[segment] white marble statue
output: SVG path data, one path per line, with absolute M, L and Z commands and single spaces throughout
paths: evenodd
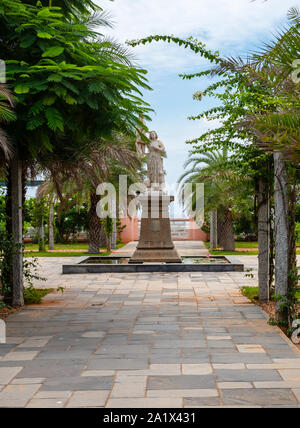
M 150 142 L 149 147 L 148 145 L 149 152 L 147 156 L 147 161 L 148 183 L 148 187 L 155 188 L 155 190 L 164 190 L 165 184 L 165 171 L 163 167 L 163 159 L 166 155 L 165 145 L 158 139 L 158 135 L 155 131 L 151 131 L 149 136 Z
M 141 128 L 137 131 L 136 150 L 139 157 L 144 157 L 146 154 L 146 147 L 148 148 L 147 159 L 147 178 L 144 182 L 149 189 L 165 191 L 165 177 L 166 173 L 163 167 L 163 157 L 166 157 L 166 152 L 164 144 L 158 139 L 158 135 L 155 131 L 151 131 L 149 135 L 150 144 L 146 144 L 142 139 L 140 134 L 145 134 L 144 130 Z M 145 125 L 144 119 L 141 118 L 141 120 Z

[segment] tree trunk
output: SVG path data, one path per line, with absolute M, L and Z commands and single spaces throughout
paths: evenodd
M 48 246 L 49 250 L 54 250 L 54 203 L 51 199 L 49 209 L 49 223 L 48 227 L 49 231 L 49 239 Z
M 38 245 L 39 243 L 39 252 L 46 252 L 45 241 L 44 226 L 43 222 L 44 220 L 42 218 L 42 223 L 38 228 L 38 232 L 39 240 Z
M 107 243 L 103 225 L 100 220 L 96 212 L 96 207 L 100 197 L 96 195 L 96 192 L 91 192 L 90 197 L 89 225 L 88 237 L 89 243 L 89 247 L 88 252 L 91 254 L 95 254 L 99 253 L 99 247 L 105 247 Z
M 297 195 L 298 197 L 297 188 L 297 172 L 298 171 L 294 170 L 290 177 L 289 205 L 288 212 L 288 216 L 289 222 L 288 226 L 289 230 L 289 245 L 288 264 L 289 262 L 288 270 L 289 274 L 288 279 L 288 291 L 292 294 L 297 289 L 299 285 L 299 281 L 297 265 L 296 246 L 296 215 Z M 297 303 L 289 315 L 288 320 L 288 324 L 291 329 L 295 314 L 293 311 L 295 309 L 297 314 L 298 314 Z
M 227 209 L 222 212 L 220 221 L 218 225 L 218 229 L 220 224 L 219 246 L 223 247 L 224 252 L 225 251 L 234 251 L 235 249 L 234 233 L 233 228 L 233 223 L 232 214 L 230 210 Z
M 4 296 L 4 299 L 7 304 L 12 304 L 13 283 L 12 266 L 12 260 L 13 250 L 11 245 L 8 245 L 6 250 L 4 254 L 4 258 L 2 270 L 1 275 L 2 273 L 2 292 Z M 11 168 L 9 165 L 6 180 L 6 186 L 5 209 L 5 217 L 6 235 L 6 239 L 8 240 L 12 239 L 12 181 Z
M 217 210 L 213 210 L 210 214 L 210 249 L 216 249 L 218 244 L 218 215 Z
M 223 223 L 221 218 L 223 213 L 223 212 L 220 208 L 217 212 L 217 242 L 220 247 L 221 243 L 220 245 L 221 242 L 222 228 L 222 226 Z
M 263 180 L 259 180 L 258 207 L 258 272 L 259 294 L 259 299 L 260 303 L 265 303 L 269 301 L 269 268 L 270 246 L 269 203 L 269 199 L 268 188 L 266 184 Z
M 108 237 L 107 238 L 107 252 L 109 252 L 110 254 L 112 247 L 112 236 Z
M 286 296 L 288 289 L 288 281 L 289 263 L 288 259 L 289 251 L 289 238 L 288 215 L 288 178 L 285 163 L 280 152 L 274 152 L 274 191 L 275 213 L 275 295 Z M 276 302 L 276 320 L 287 321 L 287 313 L 278 311 L 282 302 Z
M 13 300 L 12 302 L 13 306 L 24 306 L 23 273 L 23 230 L 22 197 L 22 161 L 15 157 L 11 163 L 11 173 L 12 195 L 12 226 L 13 240 L 16 245 L 12 259 L 13 292 Z
M 22 213 L 22 217 L 23 233 L 23 237 L 24 235 L 24 230 L 25 212 L 25 206 L 27 187 L 27 167 L 24 165 L 23 164 L 22 171 L 22 208 L 23 206 Z
M 269 258 L 269 290 L 271 290 L 273 286 L 274 282 L 275 264 L 275 237 L 274 212 L 274 208 L 272 208 L 270 203 L 269 220 L 270 241 Z
M 113 230 L 111 240 L 111 249 L 116 249 L 117 233 L 116 218 L 114 218 L 112 219 L 113 223 Z

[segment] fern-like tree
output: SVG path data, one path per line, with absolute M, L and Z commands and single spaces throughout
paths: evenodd
M 6 61 L 7 69 L 7 80 L 17 98 L 16 111 L 17 119 L 14 125 L 6 127 L 14 146 L 15 157 L 9 166 L 12 187 L 8 186 L 8 198 L 13 193 L 11 214 L 13 227 L 10 231 L 18 242 L 22 242 L 22 185 L 22 174 L 25 165 L 37 162 L 46 165 L 59 159 L 69 164 L 76 160 L 76 155 L 86 150 L 86 146 L 96 138 L 105 138 L 111 135 L 112 130 L 126 131 L 133 134 L 139 123 L 139 115 L 147 115 L 148 108 L 140 97 L 140 88 L 148 88 L 145 77 L 145 71 L 137 68 L 126 62 L 123 50 L 94 30 L 94 26 L 106 22 L 102 14 L 94 16 L 88 7 L 92 5 L 95 11 L 102 12 L 92 1 L 60 2 L 64 10 L 50 2 L 38 3 L 19 0 L 2 0 L 0 6 L 0 46 L 2 59 Z M 13 270 L 15 288 L 14 305 L 23 305 L 22 280 L 22 254 L 20 253 Z
M 4 83 L 0 83 L 0 126 L 8 123 L 15 120 L 15 115 L 12 108 L 14 104 L 12 96 L 6 85 Z M 9 159 L 12 153 L 12 146 L 6 133 L 4 129 L 0 127 L 0 161 L 2 164 Z

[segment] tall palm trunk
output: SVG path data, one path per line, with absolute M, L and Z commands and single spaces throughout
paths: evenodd
M 269 211 L 269 196 L 268 187 L 266 183 L 262 180 L 259 180 L 258 203 L 258 271 L 259 293 L 259 300 L 262 304 L 269 301 L 269 283 L 270 267 L 269 263 L 270 253 L 270 234 Z
M 220 246 L 223 247 L 224 251 L 234 251 L 235 249 L 234 233 L 233 226 L 232 212 L 228 209 L 224 209 L 221 213 L 218 223 L 218 229 L 219 235 L 218 237 Z
M 218 244 L 218 215 L 217 210 L 213 210 L 210 214 L 210 249 L 216 249 Z
M 288 289 L 288 283 L 289 263 L 288 259 L 289 253 L 289 238 L 288 215 L 288 179 L 286 165 L 280 152 L 274 152 L 274 191 L 275 213 L 275 295 L 286 296 Z M 277 301 L 276 306 L 276 319 L 286 321 L 287 317 L 287 313 L 279 311 L 281 303 Z
M 99 247 L 106 247 L 106 238 L 103 226 L 97 214 L 96 209 L 99 198 L 94 190 L 90 194 L 90 200 L 89 223 L 89 229 L 88 234 L 89 246 L 88 253 L 95 254 L 99 253 Z
M 11 179 L 12 195 L 11 199 L 12 203 L 12 235 L 15 246 L 12 258 L 12 267 L 13 289 L 13 297 L 12 304 L 15 306 L 24 306 L 23 273 L 23 220 L 22 189 L 22 162 L 16 155 L 11 163 Z
M 2 276 L 1 280 L 3 289 L 2 290 L 4 297 L 6 303 L 12 304 L 13 281 L 12 268 L 12 261 L 13 249 L 11 245 L 8 245 L 6 250 L 4 254 L 4 258 L 2 270 Z M 9 166 L 7 171 L 6 182 L 5 212 L 5 218 L 7 237 L 8 239 L 12 238 L 12 182 L 11 167 Z
M 113 218 L 113 230 L 111 240 L 111 249 L 116 249 L 117 233 L 117 222 L 116 218 Z
M 54 203 L 52 199 L 51 198 L 49 209 L 49 225 L 48 223 L 49 239 L 48 246 L 49 250 L 54 250 Z
M 289 274 L 288 279 L 288 291 L 296 290 L 299 285 L 299 279 L 297 267 L 296 244 L 296 209 L 298 193 L 297 190 L 297 173 L 295 169 L 293 175 L 290 177 L 291 179 L 289 195 L 289 207 L 288 212 L 289 226 L 289 249 L 288 260 L 289 264 L 288 269 Z M 294 314 L 290 314 L 288 321 L 290 329 L 292 326 L 293 319 Z
M 27 169 L 25 165 L 23 165 L 22 172 L 22 208 L 23 206 L 22 215 L 23 233 L 23 237 L 24 235 L 24 230 L 25 212 L 25 206 L 27 187 Z

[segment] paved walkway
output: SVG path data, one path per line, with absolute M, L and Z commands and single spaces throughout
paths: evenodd
M 0 407 L 160 407 L 235 406 L 300 406 L 300 355 L 274 327 L 269 326 L 262 311 L 239 294 L 241 285 L 254 285 L 257 281 L 237 272 L 220 273 L 138 274 L 61 275 L 62 258 L 40 258 L 42 274 L 48 277 L 47 287 L 66 286 L 65 294 L 55 293 L 47 296 L 43 305 L 28 307 L 7 319 L 8 344 L 0 346 Z M 256 267 L 256 256 L 238 256 L 249 267 Z

